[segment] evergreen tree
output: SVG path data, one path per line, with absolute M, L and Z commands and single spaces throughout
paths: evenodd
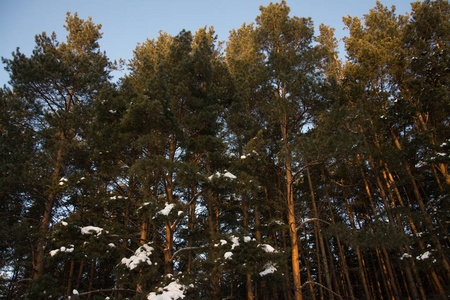
M 55 206 L 61 204 L 62 198 L 60 184 L 71 172 L 69 167 L 73 158 L 72 151 L 76 150 L 83 138 L 90 114 L 89 108 L 96 94 L 108 79 L 108 73 L 109 63 L 104 53 L 99 52 L 98 40 L 101 36 L 100 29 L 102 25 L 95 25 L 91 19 L 85 21 L 76 15 L 67 14 L 65 27 L 68 31 L 67 41 L 63 43 L 57 42 L 55 33 L 48 37 L 45 33 L 36 36 L 36 46 L 31 57 L 27 57 L 18 50 L 14 53 L 12 59 L 4 59 L 11 77 L 11 83 L 14 92 L 22 99 L 33 106 L 35 117 L 40 122 L 34 124 L 34 130 L 37 131 L 42 141 L 41 152 L 46 161 L 41 161 L 45 165 L 41 165 L 42 180 L 38 183 L 44 187 L 42 196 L 33 200 L 33 206 L 37 208 L 40 214 L 39 221 L 39 234 L 35 243 L 36 247 L 33 262 L 33 279 L 38 279 L 45 274 L 45 258 L 46 246 Z

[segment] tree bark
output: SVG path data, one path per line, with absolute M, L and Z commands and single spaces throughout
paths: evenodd
M 289 227 L 289 231 L 291 247 L 292 273 L 293 277 L 294 289 L 294 294 L 295 300 L 302 300 L 301 281 L 299 262 L 299 253 L 296 223 L 295 209 L 293 193 L 293 181 L 291 161 L 289 145 L 287 135 L 287 114 L 284 114 L 281 123 L 281 129 L 282 137 L 284 144 L 284 149 L 286 189 L 287 217 Z
M 317 238 L 319 242 L 318 246 L 322 257 L 325 276 L 327 287 L 329 291 L 333 291 L 333 289 L 329 270 L 328 265 L 326 253 L 323 240 L 322 234 L 321 234 L 319 221 L 316 221 L 314 225 L 316 228 Z M 317 220 L 320 218 L 317 207 L 311 178 L 310 174 L 309 167 L 306 168 L 308 183 L 309 187 L 311 196 L 314 218 Z M 329 299 L 334 299 L 333 293 L 329 293 Z
M 51 191 L 45 200 L 45 204 L 43 216 L 40 224 L 39 231 L 39 237 L 36 244 L 36 253 L 33 264 L 33 280 L 37 279 L 44 274 L 45 268 L 44 261 L 47 239 L 49 231 L 49 226 L 51 222 L 54 203 L 56 199 L 57 193 L 56 188 L 58 185 L 61 170 L 63 166 L 63 147 L 62 144 L 58 150 L 54 168 L 51 178 Z M 65 139 L 64 135 L 61 131 L 60 138 L 60 143 L 64 143 Z

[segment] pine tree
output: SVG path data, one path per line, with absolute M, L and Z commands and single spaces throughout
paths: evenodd
M 44 192 L 45 196 L 33 203 L 40 211 L 39 235 L 36 241 L 36 247 L 33 262 L 33 279 L 37 279 L 45 274 L 45 258 L 46 246 L 55 205 L 59 205 L 61 200 L 60 180 L 69 174 L 69 167 L 71 160 L 71 152 L 82 139 L 85 131 L 84 126 L 89 122 L 89 108 L 96 94 L 108 79 L 108 73 L 109 63 L 105 55 L 99 51 L 98 40 L 101 36 L 100 29 L 102 25 L 95 25 L 91 19 L 87 20 L 80 19 L 77 14 L 72 15 L 68 13 L 65 27 L 68 31 L 67 41 L 63 43 L 58 42 L 55 34 L 48 36 L 44 33 L 36 36 L 36 46 L 31 57 L 27 57 L 18 50 L 14 53 L 12 59 L 4 59 L 11 77 L 11 83 L 13 91 L 33 107 L 35 116 L 39 121 L 34 128 L 39 134 L 43 141 L 43 154 L 47 156 L 47 165 L 41 165 L 41 172 L 47 172 L 48 177 L 40 183 L 47 187 Z

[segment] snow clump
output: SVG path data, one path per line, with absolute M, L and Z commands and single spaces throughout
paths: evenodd
M 266 275 L 271 274 L 277 271 L 276 266 L 277 265 L 271 262 L 265 263 L 264 270 L 258 274 L 262 277 Z
M 155 217 L 152 218 L 154 218 L 159 215 L 163 215 L 168 216 L 171 211 L 175 206 L 175 204 L 171 203 L 172 204 L 166 203 L 165 202 L 165 206 L 164 209 L 161 210 L 156 213 Z
M 426 251 L 426 252 L 416 257 L 416 260 L 425 260 L 429 258 L 430 258 L 431 253 L 430 251 Z
M 274 253 L 278 252 L 270 245 L 266 244 L 261 244 L 257 246 L 261 248 L 267 253 Z
M 125 265 L 131 270 L 135 269 L 140 263 L 145 263 L 149 265 L 153 265 L 149 257 L 154 249 L 154 248 L 149 245 L 152 243 L 148 243 L 143 245 L 137 249 L 133 255 L 129 258 L 122 258 L 121 263 Z
M 233 255 L 233 253 L 231 252 L 225 252 L 224 254 L 224 258 L 227 259 L 231 259 L 231 258 Z
M 154 292 L 150 293 L 147 297 L 148 300 L 173 300 L 182 299 L 185 297 L 184 292 L 186 290 L 186 286 L 182 285 L 177 281 L 172 282 L 166 286 L 158 289 L 158 295 Z
M 225 173 L 216 172 L 216 173 L 208 177 L 208 180 L 211 181 L 215 178 L 219 178 L 224 177 L 232 180 L 238 178 L 235 175 L 225 170 Z
M 227 244 L 227 241 L 222 239 L 221 238 L 220 243 L 215 244 L 214 247 L 217 247 L 222 246 Z
M 91 234 L 95 233 L 97 237 L 98 236 L 102 233 L 103 229 L 103 228 L 98 227 L 94 226 L 85 226 L 80 228 L 82 234 L 85 235 Z
M 405 253 L 400 257 L 400 260 L 407 259 L 407 258 L 411 258 L 413 256 L 409 255 L 411 254 Z
M 72 253 L 74 250 L 74 245 L 69 245 L 67 248 L 63 246 L 58 249 L 54 250 L 51 250 L 50 252 L 50 256 L 52 256 L 52 257 L 58 253 L 61 252 Z

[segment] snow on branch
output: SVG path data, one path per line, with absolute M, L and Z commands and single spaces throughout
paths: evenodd
M 89 235 L 95 233 L 97 237 L 98 236 L 103 232 L 103 228 L 98 227 L 94 226 L 85 226 L 80 228 L 81 232 L 81 234 L 85 235 Z M 106 233 L 108 233 L 107 231 Z
M 226 170 L 225 169 L 225 173 L 216 172 L 216 173 L 208 177 L 208 180 L 211 181 L 216 178 L 219 178 L 224 177 L 231 180 L 238 178 L 233 174 L 231 173 Z
M 277 271 L 276 265 L 277 267 L 277 265 L 270 261 L 264 265 L 264 270 L 258 274 L 262 277 L 263 277 L 269 274 L 271 274 Z
M 185 297 L 184 292 L 189 288 L 181 284 L 176 280 L 177 281 L 173 281 L 166 286 L 158 289 L 158 290 L 159 291 L 150 293 L 147 297 L 148 300 L 173 300 L 182 299 Z
M 154 248 L 149 245 L 152 243 L 148 243 L 143 245 L 137 249 L 133 255 L 129 258 L 122 258 L 121 263 L 131 270 L 135 269 L 139 264 L 144 263 L 149 264 L 147 265 L 152 265 L 152 263 L 149 257 L 152 253 L 154 249 Z

